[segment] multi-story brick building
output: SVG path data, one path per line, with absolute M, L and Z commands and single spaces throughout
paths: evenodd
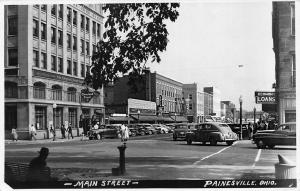
M 204 87 L 203 90 L 204 92 L 212 95 L 212 105 L 213 109 L 212 112 L 207 114 L 208 115 L 212 115 L 213 113 L 216 117 L 220 117 L 221 115 L 221 107 L 220 103 L 221 103 L 220 93 L 221 95 L 220 90 L 215 87 Z
M 283 2 L 273 2 L 272 27 L 274 52 L 276 65 L 275 66 L 276 84 L 275 89 L 278 97 L 277 108 L 278 113 L 279 117 L 279 123 L 294 121 L 296 121 L 296 65 L 295 42 L 295 1 L 285 1 Z
M 75 132 L 78 134 L 83 130 L 79 127 L 79 122 L 80 118 L 90 118 L 94 115 L 102 122 L 104 117 L 103 89 L 99 89 L 94 92 L 94 97 L 88 102 L 84 102 L 81 98 L 80 94 L 81 90 L 85 88 L 82 84 L 85 76 L 91 65 L 91 57 L 92 53 L 96 48 L 96 43 L 100 40 L 103 26 L 103 20 L 102 5 L 73 5 L 59 4 L 49 5 L 8 5 L 4 7 L 5 22 L 4 47 L 5 52 L 4 56 L 5 76 L 5 125 L 6 135 L 10 132 L 11 128 L 16 128 L 20 137 L 26 139 L 28 136 L 29 125 L 34 124 L 37 129 L 37 138 L 49 138 L 48 126 L 52 123 L 57 130 L 62 124 L 71 123 Z
M 185 101 L 186 99 L 187 108 L 186 115 L 189 122 L 204 122 L 204 93 L 199 91 L 196 83 L 192 83 L 194 84 L 183 84 L 183 94 Z
M 129 98 L 150 101 L 156 103 L 158 115 L 167 115 L 171 116 L 174 120 L 179 121 L 186 121 L 186 119 L 181 117 L 185 111 L 184 109 L 185 103 L 183 99 L 182 88 L 182 83 L 176 81 L 156 73 L 157 72 L 152 73 L 149 71 L 139 79 L 135 81 L 136 89 L 128 84 L 129 78 L 128 76 L 120 77 L 114 84 L 108 85 L 105 89 L 105 103 L 107 114 L 118 113 L 127 113 L 127 102 Z

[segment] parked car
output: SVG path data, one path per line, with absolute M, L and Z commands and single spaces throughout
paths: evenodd
M 154 124 L 152 125 L 157 131 L 157 133 L 162 134 L 168 133 L 168 131 L 169 131 L 167 127 L 162 124 Z
M 253 136 L 253 143 L 256 144 L 257 148 L 265 148 L 267 147 L 271 149 L 273 148 L 277 145 L 296 145 L 296 122 L 291 122 L 287 123 L 284 123 L 280 125 L 274 130 L 258 130 Z
M 94 139 L 101 140 L 103 138 L 118 138 L 120 133 L 120 128 L 121 124 L 113 124 L 111 125 L 99 125 L 101 126 L 97 129 L 90 129 L 88 132 L 88 136 L 90 140 Z
M 181 139 L 185 140 L 186 138 L 186 132 L 190 130 L 194 129 L 196 124 L 194 123 L 178 123 L 177 125 L 176 123 L 174 128 L 173 135 L 173 140 L 176 141 L 177 139 Z
M 167 125 L 165 125 L 167 129 L 168 127 L 169 133 L 173 133 L 175 126 L 174 124 L 166 124 Z
M 187 144 L 192 144 L 192 142 L 202 142 L 205 146 L 206 142 L 210 142 L 210 145 L 217 145 L 218 142 L 226 142 L 228 146 L 229 145 L 232 145 L 238 138 L 237 134 L 233 132 L 229 126 L 227 124 L 218 122 L 209 122 L 205 123 L 197 124 L 195 129 L 187 132 L 186 134 L 186 138 Z
M 137 129 L 134 124 L 129 124 L 131 125 L 128 125 L 129 132 L 129 136 L 136 136 L 137 134 Z

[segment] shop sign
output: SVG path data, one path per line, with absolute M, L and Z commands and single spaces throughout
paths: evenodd
M 83 102 L 88 102 L 93 98 L 94 94 L 95 93 L 91 91 L 87 88 L 82 90 L 81 91 L 81 97 Z
M 257 104 L 276 104 L 276 96 L 275 92 L 257 92 L 256 90 L 255 95 L 255 99 Z

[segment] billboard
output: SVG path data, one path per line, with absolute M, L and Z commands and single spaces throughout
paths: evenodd
M 276 104 L 276 93 L 274 92 L 261 92 L 255 91 L 255 100 L 257 104 Z

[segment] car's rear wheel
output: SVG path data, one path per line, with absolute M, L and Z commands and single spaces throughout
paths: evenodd
M 233 141 L 226 141 L 227 145 L 230 146 L 233 144 Z
M 268 145 L 267 145 L 269 149 L 273 149 L 275 146 L 276 145 L 270 144 Z
M 187 140 L 187 144 L 190 145 L 192 144 L 192 141 L 189 137 Z
M 256 144 L 258 149 L 264 149 L 266 147 L 265 143 L 261 140 L 258 140 Z
M 89 137 L 89 140 L 93 140 L 93 137 Z
M 149 135 L 153 134 L 152 131 L 149 131 Z
M 212 137 L 211 139 L 210 137 L 210 145 L 214 146 L 217 145 L 217 140 L 216 139 Z
M 145 132 L 142 132 L 140 133 L 142 137 L 143 136 L 145 135 Z
M 202 145 L 206 145 L 206 142 L 202 142 Z
M 173 136 L 173 140 L 176 141 L 177 139 L 177 137 L 175 136 Z
M 101 134 L 97 134 L 96 137 L 97 140 L 101 140 L 102 138 Z

